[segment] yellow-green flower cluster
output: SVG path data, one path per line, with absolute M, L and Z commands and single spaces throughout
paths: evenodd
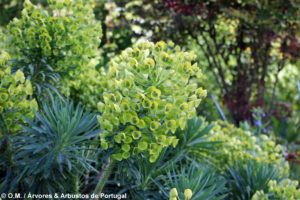
M 270 181 L 268 185 L 268 191 L 266 195 L 263 191 L 258 191 L 253 195 L 252 200 L 266 200 L 273 199 L 292 200 L 296 200 L 300 199 L 300 189 L 298 189 L 298 181 L 293 181 L 289 179 L 284 179 L 278 183 L 277 181 L 273 180 Z
M 169 196 L 169 200 L 180 200 L 180 199 L 178 195 L 178 193 L 176 188 L 172 188 L 170 191 Z M 192 196 L 193 196 L 193 193 L 191 189 L 185 189 L 184 192 L 184 200 L 191 200 Z
M 115 151 L 113 158 L 117 160 L 127 159 L 132 155 L 143 153 L 148 155 L 151 163 L 155 161 L 164 147 L 172 146 L 176 146 L 178 140 L 174 134 L 178 128 L 184 129 L 187 120 L 196 116 L 196 109 L 202 99 L 206 96 L 206 92 L 203 88 L 199 87 L 199 80 L 202 75 L 201 71 L 197 65 L 193 62 L 195 58 L 195 54 L 191 52 L 183 52 L 172 43 L 159 42 L 155 44 L 150 42 L 141 42 L 132 47 L 125 50 L 117 57 L 110 62 L 108 70 L 101 85 L 104 89 L 103 98 L 98 104 L 98 109 L 102 114 L 99 118 L 99 122 L 103 131 L 101 135 L 101 145 L 104 149 L 113 148 Z
M 97 70 L 92 66 L 87 69 L 78 75 L 76 80 L 69 80 L 69 88 L 64 88 L 69 90 L 68 91 L 64 91 L 64 93 L 71 97 L 71 98 L 83 103 L 86 107 L 93 110 L 97 109 L 97 104 L 99 100 L 102 96 L 103 89 L 101 84 L 103 80 L 104 74 L 105 76 L 104 68 L 100 68 L 99 70 Z
M 283 156 L 283 150 L 281 145 L 278 145 L 267 136 L 265 135 L 254 136 L 249 132 L 236 127 L 232 124 L 225 122 L 221 121 L 217 121 L 212 131 L 212 135 L 210 138 L 211 141 L 218 141 L 222 142 L 220 149 L 219 148 L 220 153 L 213 155 L 207 155 L 213 157 L 220 167 L 225 166 L 232 163 L 236 161 L 242 162 L 248 160 L 255 160 L 259 162 L 263 162 L 268 163 L 279 165 L 283 164 L 284 161 Z M 288 170 L 288 165 L 289 164 L 285 163 L 284 172 L 286 174 Z
M 91 59 L 97 55 L 97 51 L 100 41 L 102 35 L 101 26 L 94 18 L 93 10 L 90 4 L 92 0 L 48 0 L 49 6 L 47 10 L 32 4 L 29 0 L 25 0 L 24 8 L 20 19 L 15 19 L 8 25 L 7 30 L 6 46 L 11 55 L 15 55 L 22 58 L 29 59 L 33 58 L 37 60 L 44 59 L 55 71 L 62 72 L 65 77 L 76 79 L 76 75 L 81 73 L 89 63 Z
M 31 98 L 32 92 L 32 86 L 30 81 L 26 80 L 23 72 L 19 70 L 12 74 L 10 68 L 5 66 L 6 60 L 8 58 L 8 54 L 1 53 L 0 58 L 0 137 L 4 134 L 13 133 L 19 130 L 20 126 L 23 122 L 24 116 L 29 118 L 34 116 L 34 113 L 37 108 L 37 104 L 35 100 Z

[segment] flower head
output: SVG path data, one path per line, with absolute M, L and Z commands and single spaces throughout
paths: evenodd
M 133 155 L 142 154 L 149 157 L 150 162 L 155 162 L 163 148 L 170 146 L 176 147 L 178 140 L 174 134 L 178 128 L 184 129 L 187 120 L 191 118 L 195 115 L 197 107 L 206 94 L 206 91 L 200 87 L 199 81 L 194 74 L 200 71 L 197 66 L 191 63 L 195 57 L 193 53 L 187 52 L 183 52 L 171 45 L 161 42 L 154 44 L 150 42 L 143 42 L 137 44 L 131 48 L 125 50 L 110 62 L 108 70 L 103 76 L 101 85 L 106 86 L 97 107 L 101 113 L 99 120 L 102 129 L 107 132 L 103 137 L 108 142 L 114 153 L 113 158 L 120 160 L 128 158 L 128 153 Z M 189 66 L 191 71 L 187 74 L 183 69 Z M 124 134 L 125 138 L 121 137 L 120 133 Z

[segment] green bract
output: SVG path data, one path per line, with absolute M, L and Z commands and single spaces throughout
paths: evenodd
M 274 180 L 271 180 L 268 185 L 268 192 L 266 193 L 263 191 L 258 191 L 253 195 L 252 200 L 267 200 L 278 199 L 295 200 L 300 199 L 300 193 L 298 181 L 294 181 L 289 179 L 285 179 L 279 182 L 278 182 Z
M 110 62 L 109 68 L 103 79 L 102 85 L 104 89 L 102 99 L 98 104 L 98 109 L 102 114 L 99 118 L 99 122 L 103 131 L 101 135 L 101 145 L 104 149 L 113 148 L 114 152 L 113 158 L 117 160 L 127 159 L 132 154 L 146 153 L 149 157 L 151 162 L 155 161 L 159 155 L 162 149 L 171 145 L 175 147 L 178 142 L 178 140 L 174 134 L 177 128 L 184 129 L 187 120 L 195 117 L 197 107 L 201 101 L 206 95 L 206 91 L 199 86 L 199 80 L 202 75 L 201 71 L 197 65 L 193 63 L 196 56 L 191 52 L 182 52 L 179 47 L 175 47 L 172 43 L 167 44 L 163 42 L 159 42 L 155 44 L 150 42 L 141 42 L 131 48 L 125 50 L 117 57 Z
M 97 51 L 102 33 L 100 23 L 95 21 L 92 7 L 90 5 L 93 0 L 60 0 L 62 1 L 49 0 L 47 10 L 33 4 L 26 0 L 24 6 L 20 20 L 15 18 L 7 27 L 7 36 L 5 40 L 6 47 L 13 57 L 22 64 L 17 64 L 16 68 L 25 68 L 24 73 L 32 73 L 32 71 L 38 73 L 50 71 L 58 73 L 62 76 L 63 80 L 67 80 L 71 79 L 78 80 L 77 76 L 87 69 L 92 58 L 97 57 Z M 71 88 L 76 83 L 68 81 L 66 82 Z M 36 80 L 38 84 L 46 80 Z M 33 80 L 35 76 L 31 74 Z
M 220 154 L 213 155 L 213 156 L 220 167 L 224 167 L 228 164 L 231 164 L 235 161 L 243 162 L 249 160 L 256 160 L 257 162 L 274 164 L 280 166 L 278 165 L 284 164 L 284 169 L 286 174 L 288 171 L 288 163 L 284 162 L 283 155 L 283 148 L 281 145 L 277 145 L 272 139 L 265 135 L 255 136 L 250 132 L 237 128 L 232 124 L 225 122 L 221 121 L 217 121 L 212 131 L 212 135 L 210 138 L 211 141 L 221 141 Z
M 0 136 L 4 134 L 13 133 L 19 130 L 25 116 L 26 117 L 33 117 L 34 113 L 37 108 L 37 104 L 35 100 L 31 98 L 32 92 L 32 86 L 29 80 L 25 80 L 23 72 L 19 70 L 14 73 L 12 73 L 10 68 L 6 66 L 6 62 L 10 55 L 5 52 L 1 52 L 0 55 Z
M 101 69 L 97 70 L 92 66 L 90 65 L 86 70 L 79 74 L 78 73 L 77 79 L 71 80 L 68 81 L 68 83 L 71 87 L 69 91 L 68 92 L 71 97 L 76 100 L 83 103 L 87 108 L 93 109 L 97 109 L 97 104 L 102 95 L 103 90 L 102 83 L 103 75 L 105 74 L 104 69 L 105 68 L 99 68 Z

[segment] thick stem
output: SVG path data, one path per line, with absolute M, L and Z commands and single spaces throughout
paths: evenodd
M 110 176 L 115 165 L 115 161 L 108 158 L 106 162 L 104 164 L 102 168 L 97 177 L 98 182 L 93 193 L 96 194 L 100 195 L 109 177 Z
M 264 101 L 266 84 L 266 80 L 265 80 L 267 76 L 269 60 L 269 56 L 268 56 L 270 49 L 270 44 L 267 44 L 264 51 L 262 63 L 262 70 L 260 79 L 257 86 L 258 87 L 257 96 L 257 104 L 262 107 L 263 106 L 265 102 Z

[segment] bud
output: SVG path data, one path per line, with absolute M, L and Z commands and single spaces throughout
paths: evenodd
M 25 82 L 25 78 L 24 73 L 20 70 L 18 70 L 15 75 L 15 79 L 17 82 L 24 83 Z
M 170 200 L 174 198 L 177 198 L 178 197 L 178 193 L 176 188 L 172 188 L 170 191 Z
M 152 121 L 150 124 L 150 127 L 151 131 L 154 131 L 158 129 L 160 125 L 160 123 L 156 121 Z
M 143 151 L 147 149 L 148 145 L 146 142 L 142 141 L 141 140 L 138 144 L 138 150 Z
M 122 157 L 124 159 L 128 159 L 130 157 L 130 153 L 128 152 L 123 152 Z
M 186 189 L 184 192 L 185 200 L 190 200 L 191 199 L 193 194 L 191 189 Z
M 130 146 L 127 144 L 123 144 L 122 147 L 121 147 L 124 152 L 129 152 L 130 150 Z
M 141 137 L 141 132 L 139 131 L 133 131 L 132 134 L 133 139 L 137 140 L 138 139 Z

